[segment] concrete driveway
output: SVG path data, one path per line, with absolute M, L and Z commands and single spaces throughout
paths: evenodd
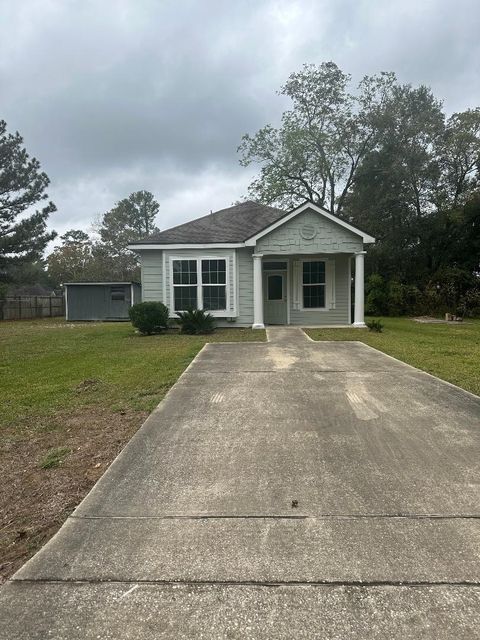
M 7 640 L 162 639 L 166 638 L 297 639 L 464 639 L 480 638 L 480 399 L 356 342 L 311 343 L 299 329 L 270 329 L 268 344 L 214 344 L 206 346 L 60 531 L 0 592 L 0 638 Z

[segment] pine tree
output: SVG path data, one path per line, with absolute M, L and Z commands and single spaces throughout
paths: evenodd
M 50 181 L 47 175 L 40 170 L 40 164 L 38 160 L 29 156 L 23 145 L 23 139 L 18 132 L 14 134 L 7 133 L 6 121 L 0 120 L 0 281 L 6 282 L 12 279 L 12 270 L 22 265 L 34 262 L 40 259 L 48 242 L 55 238 L 56 233 L 47 231 L 47 220 L 50 213 L 57 211 L 52 201 L 45 202 L 48 198 L 46 191 Z M 40 205 L 37 209 L 29 213 L 35 205 Z

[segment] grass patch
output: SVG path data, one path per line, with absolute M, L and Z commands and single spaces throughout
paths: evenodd
M 203 346 L 208 342 L 265 340 L 265 332 L 248 329 L 219 329 L 210 336 L 189 336 L 176 333 L 150 336 L 137 335 L 129 323 L 67 324 L 62 320 L 47 319 L 28 322 L 0 322 L 0 350 L 2 357 L 0 364 L 1 389 L 0 400 L 0 427 L 32 428 L 34 421 L 41 429 L 49 416 L 63 409 L 76 410 L 83 407 L 97 405 L 114 408 L 118 411 L 133 409 L 149 412 L 154 408 Z
M 71 449 L 67 447 L 59 447 L 50 450 L 43 459 L 39 463 L 40 468 L 45 469 L 50 469 L 59 466 L 71 452 Z
M 0 492 L 0 583 L 11 575 L 54 534 L 159 402 L 206 342 L 265 341 L 265 332 L 246 329 L 220 329 L 210 336 L 190 336 L 169 332 L 163 335 L 139 336 L 128 323 L 82 323 L 68 324 L 58 318 L 32 321 L 0 322 L 0 467 L 3 471 Z
M 416 367 L 461 387 L 480 396 L 480 377 L 479 373 L 480 351 L 480 320 L 469 320 L 462 324 L 453 325 L 441 324 L 424 324 L 415 322 L 408 318 L 382 318 L 381 322 L 385 326 L 382 333 L 371 332 L 366 329 L 343 328 L 335 329 L 305 329 L 306 333 L 314 340 L 360 341 Z

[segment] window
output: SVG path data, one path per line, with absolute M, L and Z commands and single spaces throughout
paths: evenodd
M 112 286 L 110 290 L 111 292 L 111 300 L 114 301 L 120 301 L 124 302 L 125 300 L 125 288 L 122 286 Z
M 325 261 L 305 261 L 303 264 L 302 282 L 303 298 L 303 308 L 308 309 L 325 308 Z
M 226 259 L 201 259 L 202 277 L 202 289 L 203 309 L 210 311 L 221 310 L 226 310 Z
M 279 301 L 283 300 L 283 275 L 272 274 L 267 276 L 267 297 L 268 301 Z
M 174 311 L 182 311 L 192 308 L 202 308 L 208 311 L 219 311 L 226 310 L 227 306 L 226 277 L 226 258 L 213 259 L 201 258 L 192 260 L 184 259 L 172 261 L 173 295 L 173 305 Z
M 174 300 L 174 311 L 180 311 L 192 308 L 197 308 L 197 260 L 174 260 L 172 264 Z

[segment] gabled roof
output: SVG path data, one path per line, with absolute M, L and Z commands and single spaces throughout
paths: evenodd
M 254 246 L 257 240 L 306 210 L 311 209 L 355 234 L 361 237 L 364 243 L 373 243 L 375 239 L 336 215 L 330 213 L 312 202 L 307 201 L 289 212 L 251 201 L 247 201 L 221 210 L 183 224 L 171 228 L 130 244 L 130 249 L 155 248 L 165 246 L 187 246 L 193 248 L 197 245 L 234 246 Z
M 194 220 L 157 233 L 131 244 L 136 246 L 146 244 L 199 244 L 222 243 L 242 243 L 253 234 L 258 232 L 285 215 L 285 211 L 251 201 L 247 201 L 204 216 Z
M 306 200 L 304 203 L 298 206 L 289 212 L 285 213 L 279 220 L 275 221 L 263 229 L 251 235 L 246 241 L 246 246 L 254 246 L 260 238 L 307 210 L 310 209 L 362 238 L 363 243 L 367 244 L 375 242 L 375 238 L 363 231 L 355 227 L 345 220 L 337 215 L 331 213 L 314 203 Z

